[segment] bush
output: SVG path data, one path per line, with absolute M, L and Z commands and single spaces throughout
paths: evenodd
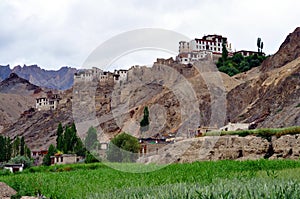
M 109 147 L 107 153 L 107 158 L 109 161 L 116 162 L 135 162 L 137 158 L 140 147 L 138 140 L 134 137 L 130 135 L 125 133 L 121 133 L 112 139 L 109 145 Z
M 94 156 L 94 155 L 89 152 L 86 152 L 85 163 L 94 163 L 99 162 L 101 161 Z
M 27 157 L 23 156 L 17 156 L 13 158 L 9 161 L 9 163 L 16 164 L 24 164 L 24 168 L 28 168 L 32 166 L 33 162 L 33 160 Z

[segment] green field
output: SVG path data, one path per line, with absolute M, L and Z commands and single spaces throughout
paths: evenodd
M 293 135 L 300 134 L 300 126 L 291 126 L 293 127 L 281 128 L 268 128 L 262 129 L 244 130 L 229 131 L 213 132 L 208 132 L 204 135 L 207 136 L 215 136 L 234 135 L 242 136 L 244 137 L 249 135 L 253 135 L 269 139 L 272 136 L 280 137 L 284 135 Z
M 94 164 L 84 164 L 44 167 L 34 167 L 17 174 L 4 174 L 0 175 L 0 181 L 5 182 L 18 191 L 20 195 L 35 195 L 38 191 L 50 198 L 143 198 L 290 198 L 300 198 L 300 161 L 284 160 L 234 161 L 225 160 L 227 161 L 205 162 L 197 162 L 188 164 L 172 164 L 159 170 L 147 173 L 130 173 L 115 170 L 100 163 Z M 121 166 L 130 168 L 141 165 L 131 164 L 125 164 Z M 146 169 L 154 165 L 142 165 Z

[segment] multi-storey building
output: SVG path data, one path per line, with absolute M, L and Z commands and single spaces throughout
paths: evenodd
M 48 92 L 46 96 L 43 96 L 36 98 L 36 108 L 38 111 L 45 110 L 53 110 L 57 109 L 57 107 L 61 98 L 60 98 L 59 94 L 54 94 L 50 91 L 51 92 Z
M 184 64 L 190 63 L 204 58 L 209 55 L 210 56 L 221 56 L 222 52 L 222 44 L 225 43 L 230 56 L 232 53 L 231 44 L 227 42 L 227 38 L 220 35 L 208 35 L 203 37 L 201 38 L 203 39 L 198 39 L 196 38 L 188 42 L 189 41 L 180 41 L 179 44 L 179 55 L 177 56 L 177 60 Z

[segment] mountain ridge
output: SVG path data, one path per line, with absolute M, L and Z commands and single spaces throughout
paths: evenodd
M 10 69 L 9 65 L 5 66 L 0 66 L 0 81 L 4 81 L 7 77 L 8 78 L 11 73 L 14 73 L 23 78 L 27 80 L 31 83 L 41 87 L 59 90 L 66 90 L 72 87 L 73 85 L 74 80 L 73 76 L 78 70 L 75 68 L 70 67 L 66 66 L 61 67 L 59 70 L 49 70 L 43 69 L 37 65 L 28 65 L 30 66 L 24 65 L 23 67 L 19 65 L 14 67 L 15 68 Z

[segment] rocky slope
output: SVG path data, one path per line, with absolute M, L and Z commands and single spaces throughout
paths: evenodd
M 0 83 L 0 127 L 1 125 L 0 132 L 3 127 L 15 123 L 20 116 L 23 112 L 31 108 L 31 107 L 35 107 L 35 95 L 43 91 L 41 88 L 37 86 L 32 84 L 28 81 L 24 79 L 17 76 L 16 74 L 12 73 L 9 77 Z
M 265 72 L 271 70 L 275 68 L 279 68 L 296 59 L 300 56 L 300 47 L 299 43 L 300 39 L 300 27 L 297 27 L 294 32 L 289 34 L 285 40 L 281 45 L 277 53 L 274 55 L 270 57 L 263 63 L 262 62 L 261 70 Z
M 68 89 L 63 96 L 63 100 L 59 104 L 57 110 L 41 111 L 34 111 L 29 114 L 25 114 L 21 116 L 18 120 L 11 125 L 3 129 L 2 134 L 14 138 L 17 136 L 24 136 L 26 144 L 32 149 L 47 149 L 50 144 L 55 144 L 56 134 L 57 127 L 60 122 L 65 126 L 67 125 L 71 125 L 73 121 L 72 114 L 72 108 L 71 97 L 72 91 Z
M 257 122 L 259 127 L 282 127 L 300 125 L 300 56 L 300 41 L 299 37 L 300 33 L 300 28 L 297 28 L 294 33 L 290 34 L 280 48 L 277 53 L 266 60 L 258 69 L 254 69 L 255 73 L 251 71 L 233 78 L 244 79 L 244 82 L 230 91 L 227 96 L 227 107 L 228 119 L 233 122 L 241 121 L 246 122 Z

